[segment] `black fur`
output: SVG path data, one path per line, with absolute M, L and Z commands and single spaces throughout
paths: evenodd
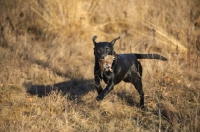
M 125 82 L 129 82 L 133 84 L 140 95 L 140 107 L 144 109 L 144 95 L 142 87 L 142 83 L 141 79 L 142 75 L 142 68 L 141 63 L 136 59 L 157 59 L 165 61 L 167 60 L 166 58 L 160 55 L 154 54 L 116 54 L 113 47 L 116 40 L 120 39 L 120 37 L 116 38 L 110 42 L 100 42 L 98 43 L 94 40 L 96 40 L 97 36 L 93 37 L 94 48 L 95 62 L 94 71 L 94 75 L 95 87 L 98 93 L 98 95 L 96 98 L 97 101 L 103 100 L 103 99 L 114 87 L 117 84 L 123 80 Z M 115 56 L 115 60 L 113 62 L 112 66 L 113 72 L 109 71 L 102 71 L 100 68 L 99 63 L 100 59 L 104 58 L 107 55 L 113 55 Z M 107 85 L 105 89 L 102 89 L 100 82 L 103 78 L 104 81 Z

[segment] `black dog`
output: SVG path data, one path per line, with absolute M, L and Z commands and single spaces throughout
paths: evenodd
M 157 59 L 165 61 L 168 59 L 156 54 L 116 54 L 113 47 L 116 40 L 120 39 L 120 37 L 116 38 L 110 42 L 100 42 L 98 43 L 94 40 L 96 40 L 97 36 L 93 37 L 94 48 L 95 62 L 94 71 L 94 75 L 95 87 L 98 93 L 98 95 L 96 98 L 97 101 L 103 100 L 103 99 L 114 87 L 117 84 L 123 80 L 125 82 L 129 82 L 133 84 L 140 95 L 140 107 L 144 109 L 144 95 L 142 87 L 142 83 L 141 79 L 142 75 L 142 68 L 141 63 L 136 59 Z M 108 70 L 106 71 L 102 71 L 99 64 L 101 59 L 103 59 L 108 55 L 114 55 L 115 58 L 112 64 L 112 72 Z M 107 85 L 105 89 L 103 90 L 100 84 L 100 82 L 103 78 L 104 81 Z

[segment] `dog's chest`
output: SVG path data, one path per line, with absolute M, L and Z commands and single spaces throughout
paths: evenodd
M 108 83 L 112 77 L 112 72 L 108 71 L 109 72 L 103 72 L 103 79 L 106 84 L 108 84 Z

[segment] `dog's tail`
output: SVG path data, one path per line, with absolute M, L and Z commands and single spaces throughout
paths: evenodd
M 156 59 L 160 60 L 167 61 L 167 58 L 164 57 L 160 55 L 156 54 L 133 54 L 135 55 L 137 59 Z

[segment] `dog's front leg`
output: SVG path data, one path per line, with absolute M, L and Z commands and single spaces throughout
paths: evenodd
M 101 80 L 99 76 L 97 74 L 94 79 L 95 83 L 95 87 L 97 91 L 98 95 L 103 91 L 103 90 L 100 83 Z
M 102 99 L 114 88 L 114 84 L 113 81 L 110 81 L 106 87 L 96 98 L 97 102 L 98 101 L 104 100 Z

